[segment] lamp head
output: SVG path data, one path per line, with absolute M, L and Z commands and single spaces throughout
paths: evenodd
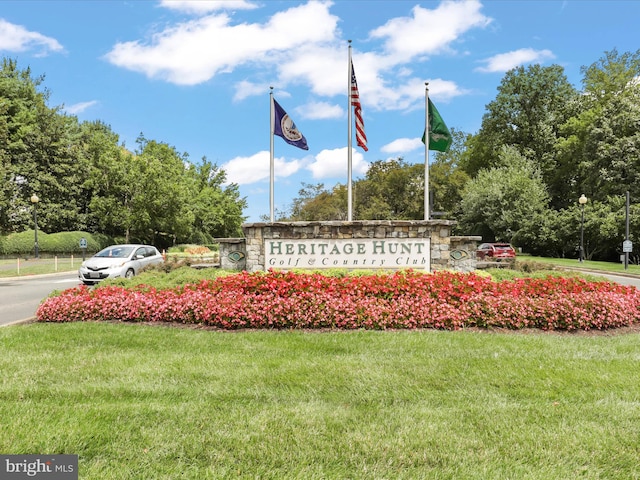
M 34 202 L 34 204 L 39 202 L 39 197 L 35 194 L 33 194 L 30 199 L 33 204 Z
M 587 197 L 583 194 L 582 194 L 579 199 L 578 201 L 580 205 L 584 206 L 587 202 L 588 201 Z

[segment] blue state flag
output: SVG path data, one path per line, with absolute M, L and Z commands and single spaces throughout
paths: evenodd
M 278 102 L 272 97 L 274 106 L 274 134 L 283 138 L 288 143 L 304 150 L 308 150 L 308 147 L 306 139 L 297 128 L 295 124 L 291 118 L 278 103 Z

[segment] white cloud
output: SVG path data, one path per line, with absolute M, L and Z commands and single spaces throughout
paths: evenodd
M 449 50 L 451 45 L 455 41 L 464 33 L 473 28 L 483 28 L 491 24 L 491 19 L 480 12 L 482 4 L 477 0 L 467 1 L 442 1 L 436 9 L 430 10 L 416 5 L 412 11 L 412 17 L 398 17 L 390 20 L 384 25 L 374 30 L 370 34 L 372 38 L 385 38 L 385 48 L 389 56 L 394 58 L 399 63 L 404 63 L 417 56 L 438 54 Z
M 425 147 L 420 138 L 399 138 L 381 147 L 381 151 L 384 153 L 395 154 L 401 154 L 410 152 L 416 150 L 420 148 L 424 149 Z
M 335 119 L 344 118 L 346 115 L 345 109 L 338 105 L 325 102 L 311 102 L 295 109 L 297 114 L 299 114 L 301 118 L 312 119 Z
M 21 52 L 32 50 L 39 50 L 36 56 L 45 56 L 50 52 L 60 52 L 64 51 L 63 46 L 55 39 L 36 32 L 29 31 L 23 26 L 12 24 L 3 19 L 0 19 L 0 51 Z
M 411 70 L 416 60 L 421 61 L 426 54 L 441 53 L 450 49 L 450 45 L 471 28 L 486 27 L 492 20 L 480 13 L 481 4 L 478 0 L 463 2 L 443 2 L 436 10 L 428 10 L 418 6 L 413 9 L 413 17 L 401 17 L 393 19 L 371 32 L 371 37 L 385 39 L 384 52 L 359 52 L 354 49 L 352 55 L 362 103 L 366 107 L 378 110 L 400 110 L 415 108 L 424 91 L 424 78 L 416 78 Z M 345 90 L 345 58 L 344 45 L 310 43 L 299 48 L 278 65 L 282 82 L 304 82 L 309 84 L 313 93 L 323 96 L 342 95 Z M 432 78 L 429 89 L 434 95 L 445 100 L 469 93 L 451 81 Z
M 152 78 L 161 78 L 176 84 L 193 85 L 205 82 L 217 74 L 231 71 L 241 65 L 254 62 L 277 63 L 280 56 L 309 43 L 328 41 L 333 38 L 338 18 L 328 13 L 329 3 L 310 2 L 275 14 L 264 24 L 232 24 L 230 16 L 223 14 L 210 15 L 188 22 L 184 22 L 153 35 L 149 42 L 131 41 L 116 44 L 106 56 L 107 60 L 118 66 L 143 73 Z
M 525 48 L 493 56 L 482 61 L 486 64 L 484 67 L 478 67 L 476 71 L 491 73 L 496 72 L 503 73 L 524 64 L 541 62 L 545 60 L 555 58 L 555 55 L 549 50 L 536 50 L 529 48 Z
M 236 92 L 233 98 L 233 100 L 237 102 L 249 97 L 263 94 L 268 91 L 264 84 L 254 83 L 244 80 L 238 83 L 235 88 Z
M 68 106 L 63 109 L 69 114 L 73 115 L 81 113 L 93 106 L 98 104 L 99 102 L 94 100 L 94 101 L 83 102 Z
M 315 157 L 315 161 L 310 164 L 307 168 L 311 171 L 314 179 L 333 178 L 343 178 L 346 183 L 347 177 L 347 160 L 348 147 L 344 147 L 339 149 L 327 150 L 323 150 Z M 352 175 L 366 174 L 370 164 L 364 160 L 363 154 L 352 148 Z
M 286 89 L 288 85 L 307 85 L 312 95 L 319 97 L 343 96 L 347 88 L 345 70 L 347 66 L 346 52 L 347 42 L 340 37 L 339 18 L 331 13 L 332 1 L 311 0 L 306 3 L 276 13 L 262 23 L 239 22 L 223 12 L 208 14 L 210 7 L 199 6 L 202 16 L 191 21 L 178 23 L 147 38 L 116 44 L 105 58 L 115 65 L 176 84 L 193 85 L 205 82 L 216 76 L 250 67 L 250 75 L 235 86 L 234 100 L 239 101 L 266 92 L 270 84 Z M 432 10 L 417 6 L 412 9 L 411 16 L 394 18 L 370 32 L 371 39 L 383 40 L 382 51 L 359 52 L 353 48 L 353 59 L 365 117 L 367 110 L 407 110 L 421 107 L 425 80 L 430 82 L 430 93 L 444 101 L 469 93 L 454 82 L 445 79 L 420 79 L 412 72 L 430 55 L 453 52 L 452 47 L 468 30 L 486 27 L 492 20 L 481 13 L 481 3 L 477 0 L 461 1 L 444 1 Z M 296 110 L 306 118 L 337 118 L 345 108 L 328 102 L 310 100 L 311 110 Z M 200 4 L 166 0 L 162 5 L 184 9 Z M 258 4 L 246 2 L 242 6 L 252 7 Z
M 344 93 L 346 89 L 347 76 L 345 71 L 347 67 L 346 49 L 346 42 L 343 43 L 342 50 L 334 45 L 312 43 L 300 46 L 291 52 L 278 63 L 279 77 L 283 83 L 302 82 L 310 85 L 312 93 L 323 96 L 331 96 Z M 356 67 L 356 72 L 360 71 Z
M 245 10 L 257 8 L 257 5 L 249 1 L 243 0 L 161 0 L 160 5 L 166 8 L 183 12 L 195 14 L 203 14 L 214 11 L 226 9 L 241 10 Z
M 425 79 L 412 78 L 405 82 L 392 87 L 380 86 L 377 91 L 366 94 L 361 93 L 361 98 L 365 106 L 377 110 L 396 110 L 409 111 L 422 108 L 423 109 L 425 105 Z M 428 83 L 429 95 L 432 99 L 436 99 L 441 102 L 447 102 L 458 96 L 468 94 L 468 90 L 460 88 L 455 82 L 441 79 L 426 79 Z M 363 101 L 368 97 L 372 99 L 368 102 Z M 364 109 L 364 114 L 366 118 L 366 109 Z
M 225 163 L 221 167 L 227 174 L 227 179 L 228 183 L 236 183 L 239 185 L 249 184 L 266 180 L 270 178 L 270 155 L 269 151 L 261 151 L 249 157 L 236 157 Z M 292 175 L 299 171 L 305 163 L 304 160 L 296 159 L 287 162 L 283 157 L 276 157 L 274 160 L 274 176 L 277 178 L 284 178 Z

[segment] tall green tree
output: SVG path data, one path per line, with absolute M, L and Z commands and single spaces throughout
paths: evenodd
M 189 174 L 194 185 L 189 189 L 192 193 L 190 204 L 194 215 L 193 230 L 190 240 L 199 243 L 210 243 L 213 238 L 240 237 L 242 232 L 241 226 L 244 219 L 242 212 L 247 204 L 245 198 L 241 198 L 237 184 L 227 182 L 226 173 L 217 166 L 209 161 L 205 157 L 199 165 L 189 165 Z
M 347 190 L 345 185 L 338 184 L 331 189 L 325 188 L 324 184 L 320 183 L 315 185 L 303 183 L 297 197 L 293 200 L 289 215 L 284 216 L 281 220 L 298 221 L 320 221 L 343 220 L 347 220 Z
M 3 182 L 0 197 L 0 230 L 7 232 L 19 231 L 32 226 L 30 197 L 35 194 L 39 197 L 38 210 L 38 227 L 45 231 L 61 231 L 85 228 L 87 219 L 85 214 L 86 192 L 83 188 L 88 172 L 87 166 L 78 155 L 76 148 L 79 126 L 76 118 L 62 114 L 60 107 L 51 108 L 47 106 L 49 91 L 42 88 L 44 77 L 32 77 L 30 69 L 19 70 L 16 61 L 4 59 L 0 71 L 0 137 L 4 140 L 0 147 L 0 172 Z
M 88 206 L 90 231 L 103 233 L 113 237 L 124 237 L 129 240 L 134 223 L 135 213 L 134 197 L 136 192 L 138 172 L 134 162 L 134 154 L 120 145 L 118 135 L 112 131 L 109 126 L 101 122 L 83 122 L 81 139 L 79 145 L 83 155 L 90 164 L 90 174 L 86 184 L 89 194 L 90 201 Z
M 76 117 L 65 115 L 60 107 L 49 108 L 49 92 L 43 87 L 44 77 L 33 77 L 29 68 L 20 71 L 16 61 L 4 59 L 0 71 L 0 233 L 18 232 L 33 227 L 33 206 L 30 200 L 32 194 L 38 194 L 38 227 L 45 231 L 86 230 L 126 239 L 162 244 L 189 240 L 197 232 L 204 238 L 240 235 L 246 199 L 240 198 L 237 184 L 227 184 L 225 172 L 205 160 L 201 166 L 195 167 L 188 161 L 188 154 L 180 154 L 165 142 L 147 140 L 141 134 L 136 152 L 130 152 L 119 143 L 118 135 L 100 121 L 79 123 Z
M 423 218 L 424 206 L 424 164 L 409 165 L 403 158 L 387 160 L 379 160 L 371 163 L 364 179 L 357 181 L 354 189 L 356 193 L 355 210 L 357 219 L 378 219 L 382 220 L 395 219 L 418 219 Z
M 555 187 L 562 184 L 562 180 L 557 178 L 556 144 L 559 137 L 559 129 L 575 111 L 578 93 L 566 78 L 563 67 L 556 65 L 545 67 L 536 64 L 526 67 L 520 66 L 506 73 L 500 84 L 496 98 L 488 104 L 479 132 L 468 143 L 468 148 L 459 164 L 472 177 L 478 174 L 481 169 L 494 167 L 500 164 L 500 146 L 511 146 L 537 166 L 552 196 Z
M 37 145 L 35 139 L 38 135 L 38 116 L 46 107 L 48 92 L 40 90 L 45 77 L 33 77 L 29 68 L 20 71 L 15 60 L 4 58 L 0 71 L 0 134 L 4 140 L 0 145 L 0 156 L 2 179 L 2 194 L 0 198 L 0 231 L 7 233 L 20 231 L 31 226 L 31 209 L 29 198 L 35 193 L 41 196 L 38 174 L 39 173 L 38 162 L 35 157 Z M 43 224 L 47 222 L 42 217 Z
M 463 193 L 462 204 L 462 214 L 459 227 L 461 232 L 483 236 L 483 241 L 499 241 L 514 242 L 519 231 L 527 225 L 527 220 L 547 213 L 549 197 L 538 168 L 533 162 L 522 155 L 513 147 L 503 147 L 500 156 L 500 165 L 494 168 L 481 170 L 477 177 L 468 182 Z
M 451 127 L 452 143 L 447 152 L 437 152 L 429 170 L 430 190 L 433 194 L 432 207 L 434 211 L 444 212 L 447 218 L 453 219 L 458 218 L 461 213 L 460 206 L 463 190 L 470 177 L 460 166 L 460 162 L 466 150 L 466 143 L 470 140 L 471 135 Z
M 564 137 L 558 142 L 559 162 L 559 174 L 563 178 L 566 192 L 563 199 L 567 202 L 583 193 L 597 201 L 603 201 L 611 195 L 624 196 L 626 191 L 630 191 L 633 198 L 640 199 L 640 82 L 640 52 L 620 54 L 614 49 L 588 67 L 583 68 L 584 95 L 580 97 L 580 111 L 562 126 L 561 131 Z M 557 205 L 568 206 L 559 199 Z
M 181 155 L 172 147 L 165 143 L 145 139 L 141 136 L 138 140 L 140 149 L 133 162 L 136 188 L 133 199 L 134 217 L 132 232 L 136 237 L 154 243 L 160 238 L 170 239 L 174 243 L 189 236 L 195 216 L 190 206 L 190 195 L 186 172 L 187 168 L 187 159 L 185 154 Z

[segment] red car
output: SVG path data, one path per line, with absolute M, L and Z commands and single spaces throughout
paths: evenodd
M 482 243 L 477 249 L 476 256 L 478 260 L 492 260 L 496 261 L 511 260 L 515 260 L 516 252 L 514 248 L 508 243 Z

